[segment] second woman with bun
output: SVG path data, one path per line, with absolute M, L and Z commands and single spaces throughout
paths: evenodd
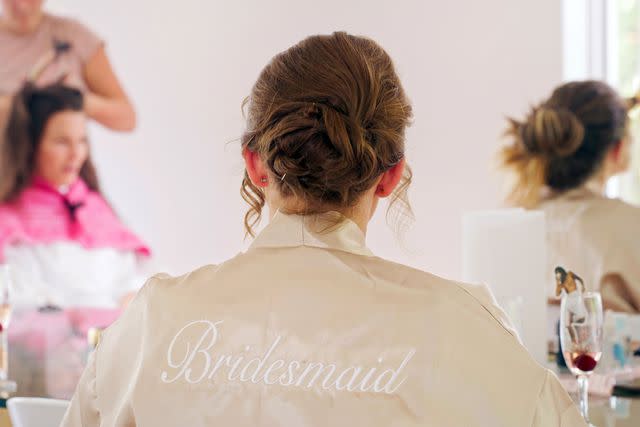
M 606 197 L 605 186 L 609 178 L 628 169 L 630 162 L 630 146 L 632 142 L 628 127 L 628 104 L 607 84 L 596 81 L 569 82 L 556 88 L 548 99 L 532 109 L 524 121 L 511 120 L 507 133 L 512 142 L 501 151 L 503 167 L 515 172 L 516 182 L 509 197 L 515 205 L 545 210 L 547 221 L 550 273 L 556 265 L 562 265 L 580 273 L 588 289 L 602 291 L 604 307 L 619 311 L 640 312 L 640 208 L 628 204 L 620 200 Z M 549 280 L 549 295 L 552 295 L 553 280 Z

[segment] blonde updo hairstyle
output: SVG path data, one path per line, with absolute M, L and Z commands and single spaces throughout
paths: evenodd
M 567 83 L 555 89 L 550 98 L 532 109 L 523 122 L 510 118 L 506 135 L 512 140 L 511 144 L 502 149 L 500 154 L 502 167 L 515 173 L 516 181 L 508 198 L 513 204 L 529 208 L 534 207 L 539 203 L 543 189 L 547 188 L 553 192 L 562 192 L 579 187 L 596 174 L 602 165 L 607 153 L 621 140 L 626 136 L 627 122 L 627 104 L 609 85 L 598 81 L 580 81 Z
M 262 71 L 245 103 L 247 107 L 247 128 L 241 139 L 242 148 L 258 153 L 268 169 L 270 185 L 275 185 L 281 196 L 301 201 L 295 214 L 314 214 L 332 211 L 344 212 L 355 205 L 364 192 L 373 186 L 380 175 L 403 159 L 405 152 L 405 130 L 412 116 L 412 110 L 389 56 L 379 45 L 367 38 L 337 32 L 330 35 L 311 36 L 276 56 Z M 241 193 L 250 206 L 244 220 L 247 233 L 254 235 L 253 228 L 260 219 L 265 200 L 264 190 L 253 184 L 245 170 Z M 403 179 L 393 195 L 391 205 L 397 205 L 396 217 L 412 217 L 406 194 L 412 173 L 407 166 Z

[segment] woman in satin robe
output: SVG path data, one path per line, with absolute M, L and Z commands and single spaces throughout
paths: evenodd
M 368 225 L 381 199 L 391 198 L 390 215 L 400 229 L 411 214 L 405 192 L 412 178 L 405 157 L 405 132 L 413 112 L 388 54 L 374 41 L 340 32 L 308 38 L 274 57 L 259 76 L 248 100 L 247 127 L 241 141 L 246 170 L 241 192 L 251 207 L 244 218 L 248 234 L 256 236 L 250 248 L 225 262 L 204 267 L 178 278 L 160 275 L 151 279 L 117 322 L 106 331 L 81 380 L 62 426 L 297 426 L 585 426 L 584 422 L 554 375 L 536 363 L 514 335 L 486 288 L 457 283 L 377 257 L 364 243 Z M 256 226 L 267 206 L 268 225 L 258 233 Z
M 555 283 L 551 276 L 555 266 L 562 265 L 579 274 L 588 290 L 600 290 L 605 308 L 632 313 L 640 313 L 640 208 L 605 195 L 605 186 L 610 178 L 629 169 L 631 139 L 628 114 L 629 104 L 605 83 L 596 81 L 568 82 L 556 88 L 548 99 L 533 108 L 524 120 L 510 120 L 508 135 L 512 141 L 501 152 L 504 167 L 514 172 L 516 179 L 510 199 L 517 205 L 527 208 L 541 209 L 545 212 L 547 228 L 549 269 L 548 295 L 552 296 Z

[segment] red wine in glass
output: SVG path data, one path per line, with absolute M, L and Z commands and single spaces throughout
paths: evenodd
M 586 374 L 590 374 L 596 367 L 598 362 L 601 357 L 602 352 L 565 352 L 564 356 L 568 367 L 575 375 Z

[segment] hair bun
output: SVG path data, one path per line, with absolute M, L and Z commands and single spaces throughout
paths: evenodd
M 380 172 L 375 150 L 363 138 L 363 134 L 350 118 L 333 105 L 323 102 L 311 102 L 304 101 L 289 103 L 278 112 L 279 121 L 271 130 L 272 145 L 266 157 L 267 162 L 277 177 L 281 177 L 281 191 L 285 194 L 306 194 L 318 201 L 342 204 L 350 202 L 354 196 L 368 186 L 372 178 Z
M 540 153 L 544 155 L 559 157 L 566 157 L 571 155 L 576 152 L 584 140 L 585 130 L 583 125 L 573 112 L 565 108 L 558 109 L 546 106 L 541 106 L 534 108 L 525 122 L 521 124 L 520 135 L 525 146 L 531 153 Z
M 404 155 L 404 133 L 412 114 L 411 106 L 403 90 L 392 61 L 385 51 L 372 40 L 339 32 L 328 35 L 311 36 L 273 58 L 262 71 L 252 90 L 247 110 L 247 130 L 241 139 L 243 148 L 258 153 L 273 178 L 273 186 L 292 211 L 305 214 L 320 213 L 330 210 L 344 211 L 353 208 L 366 191 L 372 188 L 380 174 L 398 162 Z M 265 191 L 252 183 L 246 172 L 242 187 L 242 196 L 252 207 L 245 217 L 245 226 L 250 234 L 265 202 Z M 407 200 L 402 191 L 411 179 L 408 174 L 397 192 L 401 201 Z

